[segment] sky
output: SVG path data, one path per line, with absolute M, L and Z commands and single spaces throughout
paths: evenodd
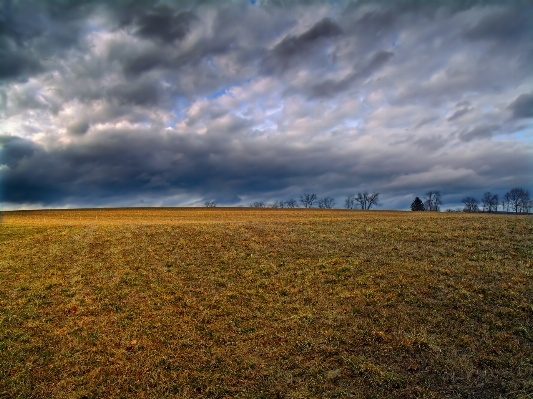
M 383 209 L 408 209 L 415 196 L 423 197 L 428 190 L 440 190 L 444 209 L 459 207 L 464 196 L 481 197 L 486 190 L 502 195 L 514 187 L 533 189 L 533 3 L 526 1 L 292 1 L 288 0 L 196 1 L 10 1 L 0 4 L 0 209 L 155 206 L 201 206 L 208 200 L 223 206 L 249 206 L 252 202 L 297 199 L 304 193 L 316 193 L 319 198 L 334 197 L 337 207 L 343 207 L 346 196 L 360 192 L 379 192 Z

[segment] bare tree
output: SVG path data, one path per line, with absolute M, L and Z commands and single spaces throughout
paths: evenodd
M 251 207 L 256 208 L 264 208 L 266 207 L 266 203 L 262 201 L 258 201 L 254 202 L 251 206 Z
M 378 207 L 382 205 L 379 202 L 379 193 L 373 193 L 368 195 L 368 204 L 367 209 L 369 210 L 373 207 Z
M 272 203 L 270 203 L 266 204 L 266 207 L 269 208 L 277 209 L 278 208 L 284 208 L 288 207 L 286 203 L 287 202 L 281 201 L 277 201 L 277 200 Z
M 525 213 L 531 213 L 533 209 L 533 199 L 532 201 L 531 199 L 524 203 L 525 211 Z
M 478 212 L 479 210 L 478 206 L 479 202 L 478 200 L 473 197 L 464 197 L 462 201 L 465 205 L 463 212 Z
M 355 197 L 355 202 L 360 209 L 366 210 L 367 208 L 367 202 L 366 197 L 367 199 L 367 193 L 362 193 L 364 194 L 358 193 Z
M 531 209 L 533 206 L 530 195 L 529 196 L 529 191 L 525 190 L 522 190 L 522 193 L 520 203 L 520 207 L 522 211 L 522 213 L 529 213 Z
M 501 203 L 502 207 L 502 211 L 507 212 L 509 212 L 510 200 L 510 194 L 509 192 L 505 194 L 504 195 Z
M 525 213 L 529 211 L 529 207 L 530 197 L 529 191 L 525 190 L 522 188 L 514 188 L 505 194 L 504 199 L 508 202 L 508 207 L 516 213 Z
M 485 192 L 481 200 L 482 207 L 482 211 L 485 212 L 490 212 L 491 210 L 490 204 L 492 195 L 491 192 Z
M 207 201 L 204 203 L 204 207 L 216 207 L 217 205 L 218 204 L 214 201 Z
M 440 206 L 442 205 L 441 196 L 439 191 L 428 191 L 426 194 L 426 198 L 424 202 L 425 207 L 426 211 L 440 211 Z
M 334 198 L 330 197 L 325 197 L 325 198 L 318 201 L 318 204 L 319 208 L 323 208 L 330 209 L 334 207 L 335 202 Z
M 493 212 L 497 211 L 497 207 L 499 203 L 499 199 L 497 194 L 493 194 L 490 192 L 485 192 L 483 196 L 481 201 L 483 208 L 483 212 Z
M 317 199 L 317 198 L 316 194 L 312 193 L 311 194 L 307 193 L 309 194 L 304 194 L 300 196 L 300 201 L 304 207 L 305 208 L 312 208 Z
M 356 200 L 356 196 L 354 195 L 350 195 L 346 198 L 345 203 L 345 208 L 350 209 L 355 209 L 357 204 L 356 203 L 355 198 Z
M 366 193 L 358 193 L 354 200 L 360 209 L 365 210 L 369 210 L 373 207 L 377 207 L 381 205 L 379 202 L 379 193 L 371 193 L 371 194 L 364 192 Z
M 492 195 L 490 202 L 489 212 L 497 212 L 497 211 L 499 200 L 498 194 L 493 194 L 495 195 Z
M 286 201 L 285 200 L 285 204 L 286 208 L 297 208 L 298 206 L 297 201 L 294 199 L 290 199 Z

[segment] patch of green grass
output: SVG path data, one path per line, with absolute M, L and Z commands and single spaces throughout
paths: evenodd
M 107 210 L 5 212 L 0 233 L 0 397 L 115 398 L 211 397 L 215 398 L 408 397 L 528 397 L 533 395 L 533 226 L 531 218 L 488 215 L 307 210 L 181 209 L 121 209 Z

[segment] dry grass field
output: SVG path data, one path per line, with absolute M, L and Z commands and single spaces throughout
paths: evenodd
M 382 398 L 533 398 L 533 220 L 527 217 L 435 213 L 304 210 L 214 209 L 137 209 L 4 212 L 0 232 L 0 397 L 5 398 Z

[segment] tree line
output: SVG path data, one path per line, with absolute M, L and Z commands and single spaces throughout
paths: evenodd
M 440 191 L 428 191 L 423 202 L 419 197 L 415 198 L 411 205 L 411 211 L 433 211 L 437 212 L 440 211 L 442 203 Z
M 439 212 L 442 204 L 441 196 L 439 191 L 429 191 L 426 193 L 426 197 L 423 202 L 420 198 L 416 197 L 411 204 L 411 211 L 424 211 Z
M 465 197 L 462 201 L 464 204 L 463 212 L 497 212 L 501 208 L 501 212 L 530 213 L 533 208 L 533 202 L 528 191 L 521 188 L 514 188 L 503 196 L 500 202 L 499 196 L 490 192 L 485 192 L 480 202 L 475 197 Z M 283 201 L 276 201 L 269 203 L 261 201 L 252 202 L 249 207 L 258 208 L 297 208 L 301 205 L 304 208 L 312 208 L 316 206 L 323 209 L 332 209 L 335 205 L 335 199 L 329 196 L 319 199 L 315 193 L 307 193 L 301 195 L 298 200 L 293 198 Z M 380 193 L 375 192 L 373 193 L 364 192 L 350 195 L 345 199 L 344 206 L 347 209 L 354 209 L 369 210 L 381 206 L 379 199 Z M 411 205 L 411 211 L 430 211 L 437 212 L 441 210 L 442 202 L 440 191 L 432 190 L 427 192 L 423 200 L 418 197 L 415 198 Z M 216 201 L 208 201 L 204 203 L 204 207 L 217 207 Z M 453 211 L 449 209 L 446 211 Z
M 319 199 L 315 193 L 307 193 L 300 196 L 299 201 L 301 205 L 305 208 L 311 208 L 315 206 L 315 204 L 319 208 L 328 209 L 332 209 L 335 204 L 335 199 L 329 196 L 321 199 Z M 267 203 L 260 201 L 254 202 L 250 207 L 259 208 L 298 208 L 299 206 L 298 201 L 293 198 L 285 201 L 276 201 L 272 203 Z
M 521 214 L 530 213 L 533 209 L 533 202 L 528 191 L 522 188 L 518 187 L 512 189 L 503 195 L 501 201 L 499 200 L 499 196 L 490 192 L 485 192 L 480 201 L 474 197 L 466 196 L 462 201 L 464 204 L 463 212 L 498 212 L 498 208 L 503 212 Z
M 530 213 L 533 209 L 533 202 L 530 197 L 529 191 L 522 188 L 516 187 L 505 193 L 501 200 L 498 195 L 490 192 L 485 192 L 480 201 L 473 197 L 468 196 L 462 199 L 465 208 L 457 210 L 464 212 L 486 212 L 490 213 L 501 212 L 521 214 Z M 411 205 L 411 211 L 439 211 L 442 204 L 439 191 L 429 191 L 426 195 L 424 202 L 417 196 Z M 454 210 L 448 209 L 449 213 Z
M 312 208 L 316 206 L 323 209 L 332 209 L 335 205 L 335 199 L 332 197 L 327 197 L 319 199 L 315 193 L 308 193 L 300 195 L 299 200 L 292 198 L 285 201 L 275 201 L 271 203 L 260 201 L 253 202 L 249 207 L 258 208 L 298 208 L 301 203 L 303 208 Z M 365 192 L 347 196 L 345 203 L 345 208 L 350 209 L 356 209 L 369 210 L 375 207 L 382 206 L 379 202 L 379 193 L 371 193 Z M 214 201 L 208 201 L 204 203 L 204 207 L 216 207 L 217 203 Z
M 299 201 L 292 199 L 285 201 L 276 201 L 273 203 L 267 203 L 260 201 L 252 203 L 250 207 L 261 208 L 298 208 L 300 203 L 303 208 L 312 208 L 316 206 L 322 209 L 332 209 L 335 205 L 335 199 L 329 196 L 321 199 L 314 193 L 307 193 L 300 196 Z M 371 193 L 365 192 L 347 196 L 345 203 L 345 208 L 350 209 L 356 209 L 369 210 L 375 207 L 382 206 L 379 202 L 379 193 Z

